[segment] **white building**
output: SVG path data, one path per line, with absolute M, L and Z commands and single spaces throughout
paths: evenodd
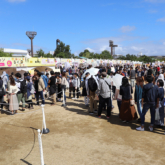
M 141 52 L 140 53 L 139 52 L 137 56 L 138 58 L 142 56 L 144 54 Z
M 50 51 L 48 52 L 52 55 L 54 55 L 54 51 Z
M 5 48 L 2 50 L 6 53 L 12 53 L 14 57 L 15 56 L 20 57 L 28 55 L 28 51 L 27 50 L 13 49 Z

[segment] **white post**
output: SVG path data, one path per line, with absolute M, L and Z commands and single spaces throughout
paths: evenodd
M 44 129 L 46 129 L 46 125 L 45 116 L 44 110 L 44 106 L 42 104 L 42 108 L 43 118 L 43 123 Z
M 45 134 L 49 133 L 49 130 L 46 126 L 45 116 L 44 109 L 44 105 L 42 105 L 42 109 L 43 117 L 43 127 L 44 127 L 42 131 L 43 134 Z
M 64 87 L 63 89 L 63 105 L 65 105 L 65 101 L 64 92 Z
M 38 129 L 38 140 L 39 144 L 40 154 L 41 165 L 44 165 L 44 159 L 43 154 L 42 141 L 40 131 L 40 129 Z

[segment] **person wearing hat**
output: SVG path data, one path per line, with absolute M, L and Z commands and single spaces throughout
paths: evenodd
M 26 76 L 25 80 L 26 78 L 27 89 L 26 98 L 25 96 L 26 101 L 28 104 L 28 109 L 35 109 L 33 108 L 32 97 L 31 91 L 32 89 L 32 83 L 30 81 L 30 76 Z
M 111 89 L 110 91 L 111 82 L 109 78 L 105 78 L 107 77 L 107 73 L 105 72 L 103 72 L 101 73 L 102 79 L 100 79 L 98 89 L 99 104 L 98 117 L 101 118 L 101 116 L 102 110 L 106 103 L 107 105 L 107 117 L 108 119 L 111 115 L 110 113 L 111 111 L 111 106 L 112 108 L 110 95 Z

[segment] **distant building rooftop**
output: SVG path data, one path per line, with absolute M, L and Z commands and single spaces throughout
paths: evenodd
M 5 48 L 2 50 L 6 53 L 12 53 L 14 57 L 15 56 L 25 56 L 29 53 L 28 52 L 27 50 L 13 49 Z
M 113 55 L 113 58 L 116 59 L 122 56 L 124 55 L 122 55 L 116 54 L 118 55 Z

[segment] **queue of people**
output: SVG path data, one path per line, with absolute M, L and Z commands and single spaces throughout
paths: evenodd
M 74 97 L 71 99 L 77 100 L 80 96 L 80 92 L 84 99 L 84 103 L 87 108 L 89 107 L 89 114 L 92 115 L 96 114 L 100 119 L 102 116 L 102 111 L 106 109 L 106 116 L 108 120 L 111 116 L 111 112 L 113 109 L 113 101 L 116 100 L 118 105 L 119 113 L 119 118 L 124 122 L 130 122 L 133 120 L 137 120 L 142 125 L 136 129 L 139 131 L 145 131 L 144 125 L 146 112 L 150 109 L 151 117 L 151 124 L 149 128 L 150 131 L 153 131 L 154 125 L 164 126 L 164 89 L 165 67 L 151 67 L 147 68 L 144 66 L 139 66 L 135 68 L 131 66 L 127 65 L 123 66 L 115 65 L 117 66 L 99 67 L 99 73 L 95 75 L 86 72 L 83 78 L 81 78 L 84 72 L 91 67 L 82 69 L 77 67 L 76 69 L 70 68 L 65 71 L 65 68 L 61 68 L 61 73 L 55 73 L 52 71 L 45 70 L 45 73 L 42 73 L 37 70 L 34 71 L 34 76 L 32 77 L 29 73 L 25 73 L 23 79 L 20 73 L 12 74 L 8 78 L 5 71 L 0 78 L 0 97 L 1 109 L 3 111 L 4 95 L 7 95 L 7 101 L 9 104 L 9 109 L 13 116 L 19 109 L 19 105 L 22 101 L 22 111 L 24 111 L 26 107 L 25 105 L 27 104 L 29 109 L 33 109 L 34 104 L 38 106 L 40 105 L 40 98 L 42 103 L 41 105 L 45 105 L 45 99 L 50 97 L 52 101 L 51 105 L 54 106 L 57 101 L 62 101 L 62 94 L 63 96 L 63 102 L 62 106 L 67 106 L 67 100 L 66 93 L 69 88 L 69 98 Z M 123 77 L 122 80 L 121 85 L 118 89 L 113 82 L 113 76 L 118 74 Z M 33 99 L 34 98 L 36 99 L 36 103 L 34 103 Z M 158 114 L 155 117 L 155 112 Z

